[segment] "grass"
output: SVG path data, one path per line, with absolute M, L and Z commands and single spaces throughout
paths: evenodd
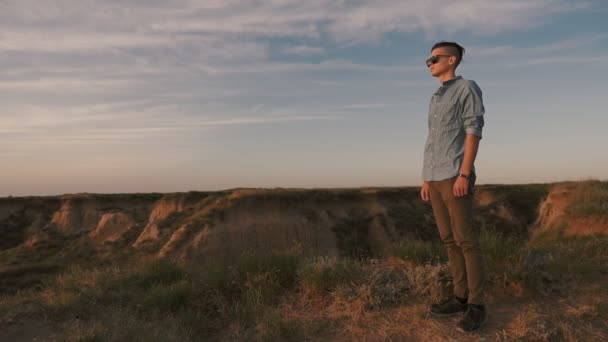
M 443 246 L 434 242 L 410 241 L 399 244 L 394 251 L 397 258 L 367 259 L 340 257 L 318 257 L 303 259 L 299 253 L 277 253 L 265 255 L 242 254 L 238 258 L 179 265 L 164 259 L 143 259 L 120 265 L 111 265 L 93 268 L 71 267 L 39 289 L 31 289 L 0 298 L 0 316 L 16 319 L 49 317 L 61 339 L 66 341 L 167 340 L 193 341 L 211 339 L 232 340 L 291 341 L 334 336 L 337 327 L 342 327 L 352 334 L 363 334 L 357 327 L 362 320 L 387 310 L 400 310 L 417 301 L 431 302 L 439 298 L 439 281 L 448 268 L 440 256 Z M 557 296 L 565 296 L 584 279 L 592 279 L 607 261 L 608 239 L 604 237 L 565 238 L 561 236 L 540 236 L 530 243 L 488 232 L 482 232 L 481 241 L 489 273 L 494 280 L 490 285 L 491 290 L 506 286 L 504 281 L 519 282 L 539 300 L 557 295 L 550 291 L 537 291 L 535 286 L 548 286 L 543 276 L 548 274 L 557 282 L 564 282 Z M 555 316 L 541 306 L 534 306 L 521 312 L 495 339 L 541 339 L 546 336 L 580 339 L 602 336 L 601 324 L 608 313 L 608 295 L 599 293 L 596 300 L 584 305 L 570 304 L 571 317 Z M 285 307 L 303 305 L 310 300 L 326 303 L 307 315 L 303 308 L 286 311 Z M 575 325 L 587 321 L 586 331 L 578 331 Z M 566 269 L 574 278 L 562 277 Z M 426 319 L 419 312 L 416 319 Z
M 552 274 L 559 275 L 570 280 L 580 282 L 587 280 L 593 280 L 599 275 L 604 274 L 608 274 L 608 238 L 603 235 L 579 236 L 564 236 L 563 233 L 559 232 L 546 232 L 535 237 L 530 243 L 531 248 L 548 256 L 550 260 L 547 264 L 547 270 Z
M 592 216 L 596 215 L 608 218 L 608 181 L 604 181 L 590 180 L 591 181 L 580 182 L 576 183 L 572 191 L 573 195 L 569 206 L 566 211 L 569 214 L 575 216 Z
M 329 292 L 336 289 L 340 285 L 360 282 L 364 276 L 361 263 L 356 260 L 345 258 L 318 257 L 309 259 L 300 270 L 299 277 L 304 286 L 315 291 L 324 292 Z
M 369 243 L 369 224 L 373 219 L 373 217 L 362 217 L 355 214 L 346 218 L 345 218 L 331 228 L 336 236 L 338 250 L 340 251 L 341 256 L 362 259 L 372 256 L 371 247 Z
M 462 340 L 463 336 L 453 331 L 451 323 L 433 320 L 427 316 L 427 305 L 446 295 L 449 289 L 446 249 L 437 238 L 422 240 L 404 240 L 390 247 L 384 256 L 371 255 L 367 225 L 372 218 L 356 212 L 333 228 L 338 238 L 340 257 L 304 257 L 300 250 L 259 254 L 248 252 L 178 263 L 169 260 L 131 255 L 112 256 L 104 262 L 92 262 L 96 255 L 85 258 L 87 245 L 59 246 L 61 241 L 38 245 L 30 251 L 13 248 L 1 252 L 3 291 L 10 286 L 14 291 L 0 293 L 0 340 L 8 322 L 47 322 L 61 341 L 152 341 L 248 340 L 267 341 L 339 340 L 438 340 Z M 493 320 L 504 319 L 499 328 L 482 332 L 481 337 L 490 340 L 605 340 L 608 333 L 608 293 L 603 285 L 608 276 L 608 236 L 568 237 L 558 230 L 536 234 L 529 242 L 525 236 L 490 229 L 481 229 L 480 241 L 489 281 L 487 288 L 493 299 L 505 293 L 503 307 L 517 311 L 511 317 L 494 315 Z M 570 208 L 569 215 L 600 215 L 604 209 L 606 182 L 590 182 L 579 186 L 581 194 Z M 536 215 L 538 200 L 547 193 L 545 184 L 522 189 L 507 186 L 503 189 L 510 202 L 521 201 L 516 207 L 528 217 Z M 287 199 L 306 198 L 304 192 L 293 195 L 279 191 Z M 524 305 L 512 304 L 515 288 Z M 77 260 L 72 267 L 59 266 L 66 260 Z M 192 198 L 207 197 L 207 193 L 191 193 Z M 317 192 L 320 198 L 335 196 L 331 193 Z M 340 196 L 348 197 L 357 193 L 345 191 Z
M 503 233 L 483 230 L 480 233 L 480 244 L 487 274 L 490 281 L 499 282 L 507 282 L 517 280 L 521 280 L 521 276 L 522 268 L 525 262 L 528 251 L 526 246 L 526 242 L 516 237 L 507 235 Z
M 180 335 L 185 340 L 195 340 L 205 337 L 219 325 L 217 310 L 222 301 L 198 279 L 194 279 L 181 267 L 165 260 L 144 260 L 134 264 L 91 269 L 75 267 L 60 275 L 40 291 L 32 291 L 15 295 L 13 301 L 1 302 L 5 305 L 0 305 L 0 313 L 7 317 L 31 316 L 36 317 L 51 316 L 57 323 L 64 322 L 60 329 L 62 336 L 65 340 L 72 340 L 76 336 L 80 340 L 114 340 L 133 339 L 137 341 L 156 340 L 171 336 L 170 341 Z M 15 305 L 14 299 L 20 299 L 26 307 Z M 116 315 L 124 317 L 124 321 L 116 321 Z M 154 327 L 149 323 L 154 322 Z
M 439 241 L 404 240 L 389 248 L 389 254 L 400 258 L 407 261 L 409 260 L 418 264 L 423 264 L 427 262 L 447 262 L 447 251 L 443 244 Z

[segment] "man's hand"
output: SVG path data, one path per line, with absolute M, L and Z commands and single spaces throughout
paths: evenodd
M 469 186 L 469 180 L 466 178 L 458 176 L 456 180 L 453 187 L 453 193 L 455 197 L 460 197 L 464 196 L 468 194 Z
M 429 195 L 430 189 L 429 191 L 430 186 L 428 182 L 429 181 L 424 181 L 420 192 L 421 198 L 424 202 L 428 202 L 430 199 L 430 193 Z

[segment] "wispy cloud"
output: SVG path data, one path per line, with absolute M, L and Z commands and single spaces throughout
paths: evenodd
M 52 6 L 42 7 L 37 0 L 12 0 L 1 5 L 0 20 L 8 30 L 0 34 L 0 44 L 4 49 L 61 52 L 115 48 L 139 48 L 198 44 L 204 47 L 231 38 L 241 42 L 251 41 L 250 37 L 300 37 L 316 39 L 327 33 L 337 42 L 377 39 L 387 32 L 409 32 L 424 31 L 431 33 L 470 31 L 481 34 L 524 29 L 537 25 L 554 14 L 588 7 L 588 2 L 573 3 L 565 0 L 509 1 L 470 0 L 445 2 L 440 0 L 416 1 L 387 0 L 347 1 L 321 0 L 307 1 L 289 0 L 275 1 L 245 0 L 196 2 L 198 1 L 174 0 L 153 3 L 136 1 L 111 3 L 88 0 L 55 0 Z
M 608 34 L 602 33 L 597 33 L 593 34 L 572 37 L 568 37 L 560 40 L 543 43 L 533 46 L 524 47 L 511 45 L 487 46 L 478 46 L 474 45 L 467 48 L 467 54 L 476 57 L 500 56 L 502 57 L 525 56 L 536 55 L 551 52 L 572 52 L 577 49 L 586 48 L 591 48 L 596 44 L 608 39 Z
M 515 63 L 508 64 L 508 66 L 513 67 L 522 67 L 542 65 L 551 64 L 595 64 L 604 63 L 608 59 L 608 55 L 598 55 L 596 56 L 561 56 L 538 58 L 534 58 Z
M 393 0 L 342 1 L 326 0 L 303 1 L 289 0 L 276 1 L 248 0 L 210 1 L 170 0 L 154 3 L 134 1 L 108 3 L 89 0 L 54 0 L 52 6 L 43 6 L 35 0 L 6 0 L 0 6 L 0 47 L 11 67 L 0 67 L 0 75 L 10 69 L 43 68 L 46 64 L 56 69 L 77 68 L 83 72 L 79 77 L 85 78 L 101 68 L 115 77 L 126 73 L 139 78 L 145 73 L 168 74 L 181 70 L 210 75 L 221 75 L 226 73 L 281 72 L 345 69 L 356 71 L 389 71 L 395 68 L 331 60 L 316 64 L 290 63 L 270 60 L 269 52 L 270 39 L 278 37 L 307 39 L 314 44 L 294 44 L 281 50 L 286 54 L 310 56 L 323 54 L 326 50 L 318 44 L 328 38 L 333 44 L 373 42 L 392 32 L 408 33 L 423 32 L 428 35 L 461 32 L 483 34 L 526 29 L 548 20 L 551 14 L 579 10 L 588 6 L 588 2 L 579 2 L 575 5 L 565 0 L 511 1 L 507 2 L 478 0 L 444 2 L 435 0 L 425 2 Z M 64 80 L 29 83 L 34 88 L 53 87 L 53 82 L 64 82 L 76 86 L 79 80 Z M 25 53 L 39 57 L 24 59 L 19 57 Z M 500 48 L 480 54 L 500 53 Z M 12 84 L 26 88 L 28 83 Z
M 141 84 L 145 81 L 134 79 L 97 79 L 67 78 L 45 78 L 47 79 L 30 80 L 0 81 L 0 89 L 5 90 L 46 90 L 52 92 L 62 92 L 72 90 L 80 90 L 87 89 L 84 87 L 96 87 L 93 89 L 106 88 L 110 88 L 114 89 L 122 87 L 127 87 L 132 86 L 138 83 Z
M 323 54 L 324 50 L 322 47 L 314 46 L 298 45 L 296 46 L 291 46 L 284 49 L 283 52 L 287 54 L 299 55 L 306 56 Z
M 604 33 L 590 33 L 592 34 L 576 35 L 570 36 L 557 40 L 548 41 L 526 46 L 509 45 L 489 46 L 483 46 L 473 45 L 468 47 L 464 60 L 465 63 L 471 60 L 477 63 L 492 65 L 493 67 L 500 65 L 512 68 L 548 65 L 561 64 L 603 64 L 605 60 L 605 52 L 602 52 L 601 46 L 608 40 L 608 34 Z M 492 57 L 490 60 L 485 57 Z

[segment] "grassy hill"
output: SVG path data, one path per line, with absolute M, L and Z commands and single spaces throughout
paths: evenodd
M 450 294 L 451 286 L 445 251 L 439 240 L 430 205 L 419 200 L 417 188 L 299 189 L 235 189 L 222 191 L 163 194 L 75 194 L 53 197 L 17 197 L 0 199 L 0 340 L 98 341 L 303 340 L 422 340 L 426 341 L 461 340 L 604 340 L 608 338 L 608 211 L 608 182 L 589 181 L 549 184 L 477 186 L 475 211 L 488 273 L 488 323 L 479 334 L 465 335 L 453 330 L 457 318 L 439 320 L 428 317 L 428 304 Z

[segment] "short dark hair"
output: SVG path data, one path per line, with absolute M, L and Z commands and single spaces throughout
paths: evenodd
M 448 47 L 452 49 L 452 50 L 455 49 L 458 53 L 456 65 L 456 68 L 460 63 L 461 62 L 465 52 L 465 48 L 455 42 L 442 41 L 437 43 L 431 48 L 431 52 L 432 51 L 437 48 L 444 47 Z

